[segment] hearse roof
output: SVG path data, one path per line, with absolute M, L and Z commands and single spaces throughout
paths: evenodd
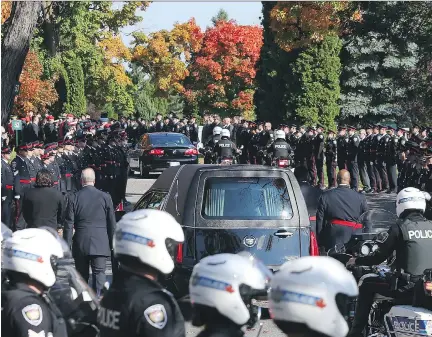
M 266 166 L 258 165 L 232 165 L 226 166 L 206 164 L 188 164 L 186 165 L 171 167 L 165 170 L 152 186 L 152 190 L 153 189 L 169 190 L 178 172 L 178 179 L 184 182 L 190 182 L 198 171 L 243 171 L 281 171 L 281 169 Z M 285 171 L 294 178 L 293 173 L 289 170 Z

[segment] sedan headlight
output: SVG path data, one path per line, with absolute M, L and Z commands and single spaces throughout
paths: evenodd
M 369 254 L 371 250 L 369 246 L 365 244 L 361 246 L 360 251 L 363 256 L 365 256 L 369 255 Z
M 374 244 L 372 247 L 372 252 L 375 252 L 379 247 L 379 245 L 378 244 Z

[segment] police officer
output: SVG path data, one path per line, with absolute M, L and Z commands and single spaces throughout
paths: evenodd
M 345 317 L 349 315 L 349 304 L 358 294 L 357 284 L 351 273 L 347 271 L 341 263 L 331 257 L 321 256 L 308 256 L 284 263 L 278 273 L 274 274 L 271 280 L 271 286 L 269 294 L 269 307 L 272 314 L 272 318 L 278 327 L 289 336 L 304 337 L 346 337 L 349 328 Z M 322 287 L 316 280 L 320 280 L 326 286 Z
M 372 152 L 374 136 L 373 131 L 373 127 L 370 123 L 366 127 L 366 136 L 363 141 L 364 143 L 364 158 L 367 170 L 367 172 L 370 182 L 370 188 L 368 193 L 375 193 L 377 189 L 377 180 L 374 165 L 373 159 L 374 155 Z
M 219 159 L 219 160 L 223 158 L 234 158 L 234 157 L 238 151 L 236 146 L 230 139 L 230 131 L 227 129 L 222 129 L 221 134 L 221 139 L 215 146 L 213 150 L 213 152 Z
M 189 132 L 189 136 L 191 141 L 195 146 L 199 141 L 198 130 L 198 126 L 196 123 L 196 119 L 194 116 L 190 116 L 188 124 Z
M 352 126 L 348 126 L 348 132 L 349 140 L 347 144 L 346 143 L 347 148 L 346 152 L 347 154 L 347 158 L 346 162 L 347 164 L 347 168 L 350 173 L 351 177 L 351 188 L 358 192 L 359 171 L 357 159 L 358 155 L 360 139 L 358 135 L 355 133 L 356 129 Z
M 120 264 L 120 268 L 111 286 L 101 301 L 101 306 L 98 313 L 98 323 L 100 330 L 100 337 L 121 337 L 125 336 L 160 337 L 185 337 L 184 319 L 173 296 L 158 283 L 158 277 L 169 274 L 174 270 L 173 256 L 179 244 L 184 242 L 184 234 L 181 227 L 172 216 L 167 213 L 156 210 L 138 210 L 127 214 L 117 223 L 114 238 L 114 253 Z
M 325 150 L 326 164 L 328 183 L 328 188 L 332 188 L 336 187 L 336 179 L 337 157 L 337 142 L 335 138 L 336 134 L 336 130 L 329 129 L 328 132 L 327 139 L 325 145 Z
M 314 151 L 314 155 L 316 170 L 318 181 L 317 180 L 318 187 L 323 188 L 324 186 L 324 173 L 323 169 L 324 165 L 324 147 L 325 141 L 323 133 L 323 126 L 319 125 L 318 124 L 316 132 L 318 132 L 317 133 L 314 139 L 314 143 L 315 142 L 313 147 Z
M 239 126 L 237 133 L 238 133 L 237 138 L 237 143 L 239 148 L 242 149 L 242 153 L 240 156 L 240 163 L 245 164 L 248 162 L 248 145 L 253 135 L 249 126 L 250 125 L 252 126 L 251 122 L 249 122 L 245 120 L 243 120 L 242 126 Z
M 258 164 L 257 159 L 259 147 L 259 140 L 260 136 L 257 127 L 258 127 L 256 122 L 250 122 L 249 125 L 251 135 L 250 138 L 247 149 L 248 151 L 249 159 L 249 163 L 252 164 Z
M 399 138 L 395 134 L 395 128 L 388 126 L 389 135 L 389 139 L 388 144 L 386 148 L 385 159 L 387 174 L 388 178 L 389 186 L 387 193 L 397 193 L 397 164 L 399 155 L 398 151 L 399 147 Z
M 48 230 L 31 228 L 18 231 L 3 242 L 2 267 L 6 272 L 9 282 L 7 286 L 2 285 L 2 334 L 15 337 L 46 336 L 67 337 L 65 322 L 59 310 L 53 303 L 47 294 L 47 290 L 54 285 L 56 278 L 56 268 L 58 260 L 64 256 L 63 245 Z
M 291 153 L 291 149 L 290 145 L 286 142 L 285 137 L 285 132 L 281 130 L 277 130 L 274 134 L 275 134 L 275 141 L 271 143 L 267 146 L 267 153 L 269 157 L 269 165 L 271 165 L 272 156 L 274 158 L 283 159 L 287 159 L 290 157 Z
M 346 169 L 347 169 L 347 148 L 349 140 L 349 139 L 346 134 L 346 127 L 344 126 L 339 126 L 338 128 L 339 134 L 337 138 L 337 162 L 339 170 Z
M 387 192 L 389 187 L 385 156 L 390 139 L 390 135 L 386 134 L 387 126 L 381 125 L 379 129 L 380 134 L 377 136 L 378 142 L 376 153 L 376 167 L 380 176 L 382 185 L 380 192 Z
M 244 337 L 243 325 L 252 328 L 259 319 L 259 310 L 252 303 L 253 298 L 260 294 L 266 294 L 270 272 L 259 262 L 252 258 L 243 255 L 227 254 L 217 254 L 203 259 L 194 267 L 189 285 L 190 298 L 193 306 L 193 319 L 192 324 L 199 327 L 204 326 L 204 330 L 197 337 Z
M 17 186 L 19 182 L 11 167 L 9 163 L 11 151 L 9 147 L 6 146 L 2 148 L 1 157 L 1 217 L 1 221 L 5 224 L 10 228 L 12 227 L 12 202 L 16 196 L 20 197 L 17 193 Z
M 337 244 L 347 244 L 353 233 L 362 232 L 363 226 L 358 223 L 360 216 L 368 210 L 368 207 L 365 196 L 350 189 L 350 173 L 346 170 L 340 170 L 337 177 L 338 187 L 323 194 L 319 200 L 316 218 L 318 243 L 326 252 Z
M 363 186 L 363 191 L 361 192 L 367 193 L 371 193 L 371 187 L 369 175 L 368 176 L 367 161 L 369 160 L 368 145 L 368 140 L 365 129 L 361 129 L 359 135 L 360 142 L 358 148 L 358 163 L 359 173 Z
M 424 193 L 416 188 L 408 187 L 399 192 L 396 199 L 396 211 L 399 221 L 393 225 L 388 231 L 388 237 L 372 255 L 364 257 L 352 258 L 347 265 L 371 266 L 380 264 L 396 252 L 396 259 L 395 264 L 397 271 L 409 274 L 411 275 L 411 281 L 414 282 L 422 277 L 424 270 L 430 268 L 430 258 L 432 255 L 432 237 L 430 234 L 432 230 L 432 222 L 424 218 L 423 214 L 426 207 L 426 197 Z M 376 293 L 380 294 L 387 297 L 402 298 L 412 298 L 414 284 L 399 279 L 397 290 L 392 290 L 387 280 L 380 277 L 374 277 L 370 278 L 365 278 L 360 287 L 355 317 L 349 336 L 363 336 L 362 332 L 367 323 L 369 313 Z

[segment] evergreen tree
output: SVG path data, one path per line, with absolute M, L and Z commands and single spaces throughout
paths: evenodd
M 257 86 L 254 96 L 254 103 L 256 107 L 256 112 L 259 119 L 267 120 L 276 123 L 286 121 L 292 117 L 292 110 L 288 110 L 288 92 L 287 87 L 289 84 L 289 78 L 292 77 L 292 71 L 289 64 L 295 59 L 295 53 L 288 53 L 283 50 L 276 44 L 274 33 L 270 26 L 270 12 L 277 2 L 271 2 L 262 2 L 263 9 L 262 12 L 263 39 L 264 43 L 261 49 L 260 58 L 258 62 L 256 78 Z
M 338 102 L 340 94 L 340 90 L 339 79 L 341 71 L 341 65 L 339 55 L 342 45 L 341 40 L 334 34 L 326 36 L 322 42 L 310 46 L 299 55 L 293 67 L 295 77 L 293 80 L 298 83 L 298 90 L 293 92 L 292 99 L 296 107 L 295 111 L 299 118 L 307 125 L 314 125 L 319 122 L 327 127 L 334 127 L 335 119 L 339 114 L 339 107 Z
M 227 12 L 223 9 L 221 8 L 218 12 L 214 17 L 213 16 L 211 20 L 214 26 L 215 25 L 217 24 L 217 22 L 222 21 L 226 22 L 229 21 L 229 16 Z
M 65 68 L 67 73 L 67 91 L 67 102 L 65 105 L 65 112 L 73 114 L 77 117 L 86 113 L 86 101 L 84 87 L 84 74 L 82 66 L 81 59 L 72 52 L 67 52 L 63 59 L 65 64 Z

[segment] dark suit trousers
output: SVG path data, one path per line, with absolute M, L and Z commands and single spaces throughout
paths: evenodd
M 319 186 L 322 187 L 324 186 L 324 173 L 323 169 L 324 165 L 324 158 L 320 159 L 318 158 L 317 157 L 315 162 L 316 164 L 316 168 L 318 183 Z
M 105 283 L 106 279 L 105 270 L 106 270 L 107 256 L 87 255 L 76 254 L 74 257 L 76 270 L 80 273 L 84 280 L 88 283 L 89 277 L 89 264 L 92 271 L 92 287 L 98 296 L 100 295 Z
M 362 183 L 365 189 L 370 189 L 370 181 L 366 164 L 364 161 L 358 161 L 359 172 Z
M 387 190 L 389 187 L 387 171 L 386 164 L 383 159 L 378 159 L 376 168 L 377 167 L 382 184 L 382 186 L 381 184 L 382 190 Z
M 367 160 L 366 162 L 367 172 L 370 179 L 370 187 L 375 190 L 377 189 L 377 182 L 375 174 L 375 170 L 373 164 L 370 160 Z
M 359 170 L 357 161 L 349 161 L 347 167 L 348 165 L 348 170 L 351 176 L 351 188 L 355 190 L 358 190 L 359 171 Z
M 386 166 L 388 179 L 389 183 L 389 188 L 392 190 L 396 190 L 397 186 L 397 167 L 395 162 L 387 162 Z
M 5 201 L 2 201 L 1 206 L 1 220 L 7 227 L 12 228 L 12 201 L 9 195 L 8 195 Z

